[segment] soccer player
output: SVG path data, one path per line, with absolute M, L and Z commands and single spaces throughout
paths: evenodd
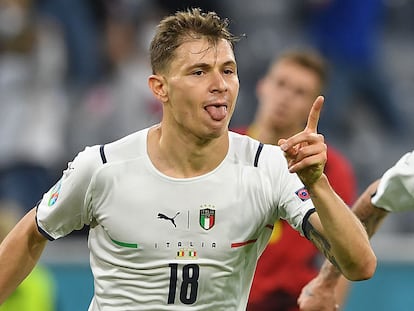
M 414 150 L 402 156 L 396 164 L 385 172 L 381 178 L 371 183 L 355 203 L 352 208 L 353 211 L 364 224 L 368 233 L 369 237 L 372 237 L 388 214 L 392 212 L 396 212 L 414 210 Z M 298 300 L 302 311 L 324 311 L 333 310 L 337 305 L 334 290 L 340 276 L 340 272 L 328 262 L 325 262 L 320 271 L 317 277 L 310 281 L 304 288 Z
M 306 124 L 308 115 L 315 97 L 323 91 L 327 74 L 325 61 L 316 51 L 303 49 L 285 51 L 272 61 L 265 75 L 257 83 L 258 108 L 253 123 L 246 129 L 234 129 L 241 133 L 246 133 L 264 143 L 275 144 L 280 138 L 289 137 L 300 131 Z M 274 224 L 270 224 L 269 230 L 273 230 L 268 244 L 258 261 L 247 307 L 247 311 L 291 311 L 298 310 L 297 300 L 303 287 L 318 274 L 321 260 L 320 252 L 311 242 L 305 239 L 284 220 L 279 220 Z M 353 169 L 349 161 L 337 150 L 328 144 L 327 149 L 327 160 L 324 172 L 328 178 L 333 188 L 348 205 L 354 203 L 356 196 L 356 180 Z M 341 286 L 337 286 L 337 297 L 340 303 L 347 297 L 348 282 L 341 280 Z
M 153 72 L 147 81 L 155 97 L 163 104 L 163 115 L 161 123 L 135 133 L 107 145 L 86 148 L 68 166 L 59 182 L 46 193 L 40 203 L 22 219 L 0 246 L 0 304 L 5 300 L 38 260 L 48 240 L 55 240 L 89 224 L 90 263 L 94 278 L 94 293 L 89 310 L 227 310 L 245 310 L 256 262 L 270 235 L 266 225 L 281 217 L 316 244 L 333 263 L 351 280 L 369 279 L 375 271 L 376 259 L 362 224 L 332 189 L 323 171 L 326 158 L 326 148 L 323 136 L 316 132 L 324 97 L 316 98 L 304 131 L 280 141 L 280 146 L 264 145 L 249 137 L 229 132 L 228 126 L 235 107 L 239 86 L 234 49 L 235 37 L 229 32 L 227 21 L 213 12 L 205 13 L 196 8 L 165 17 L 158 26 L 150 47 Z

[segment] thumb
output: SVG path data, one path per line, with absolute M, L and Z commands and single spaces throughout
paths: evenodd
M 282 150 L 286 151 L 286 147 L 285 149 L 283 145 L 286 143 L 287 140 L 282 138 L 283 139 L 279 139 L 278 142 L 278 146 L 281 147 Z

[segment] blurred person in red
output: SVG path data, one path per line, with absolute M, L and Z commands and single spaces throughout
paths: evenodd
M 326 62 L 316 51 L 308 51 L 287 51 L 272 62 L 266 74 L 257 84 L 256 92 L 259 103 L 253 123 L 246 129 L 235 129 L 235 131 L 248 134 L 264 143 L 277 144 L 279 139 L 291 136 L 306 124 L 307 116 L 311 108 L 314 98 L 323 91 L 326 78 Z M 322 256 L 312 243 L 303 238 L 289 226 L 287 222 L 280 220 L 273 225 L 269 225 L 269 229 L 274 229 L 268 245 L 259 259 L 249 299 L 247 311 L 289 311 L 298 310 L 297 299 L 304 285 L 317 275 Z M 332 186 L 347 204 L 351 204 L 356 196 L 356 181 L 353 168 L 348 160 L 337 150 L 328 144 L 328 157 L 325 172 Z M 337 295 L 341 305 L 347 294 L 348 282 L 344 279 L 338 287 Z

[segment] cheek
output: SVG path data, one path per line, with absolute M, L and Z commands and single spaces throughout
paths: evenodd
M 307 118 L 309 114 L 310 110 L 310 106 L 309 103 L 299 103 L 297 106 L 296 111 L 298 115 L 298 118 L 301 118 L 303 120 L 307 120 Z
M 282 95 L 283 90 L 277 87 L 277 85 L 267 83 L 265 84 L 264 84 L 260 91 L 262 98 L 267 98 L 275 96 L 279 96 Z

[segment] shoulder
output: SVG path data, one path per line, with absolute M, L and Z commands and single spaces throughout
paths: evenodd
M 327 161 L 332 163 L 332 162 L 337 164 L 337 163 L 348 166 L 349 166 L 350 168 L 351 164 L 347 157 L 340 151 L 334 147 L 328 144 L 327 147 Z
M 246 135 L 239 134 L 231 131 L 229 132 L 230 144 L 230 155 L 235 161 L 242 162 L 246 163 L 248 165 L 252 164 L 254 166 L 261 166 L 265 163 L 271 162 L 274 163 L 278 163 L 279 161 L 286 162 L 281 149 L 277 146 L 266 144 L 261 143 L 261 142 Z
M 413 173 L 414 169 L 414 150 L 403 155 L 398 161 L 395 165 L 397 167 L 401 167 L 407 171 Z
M 354 174 L 354 170 L 353 166 L 348 158 L 342 153 L 337 149 L 329 145 L 327 147 L 327 160 L 325 170 L 327 174 L 332 173 L 334 174 L 336 172 L 343 174 L 349 174 L 353 175 Z
M 407 185 L 414 190 L 414 150 L 405 154 L 390 168 L 385 172 L 381 180 L 387 180 L 385 179 L 397 181 L 401 184 Z
M 146 154 L 146 147 L 148 128 L 147 128 L 131 134 L 111 143 L 99 146 L 100 151 L 100 155 L 104 163 L 118 161 L 122 161 L 138 157 Z
M 127 160 L 145 153 L 146 147 L 146 130 L 141 130 L 110 143 L 102 145 L 98 145 L 88 146 L 82 151 L 77 154 L 73 161 L 69 163 L 65 174 L 72 174 L 72 171 L 76 172 L 76 176 L 93 176 L 102 166 L 108 162 Z
M 378 185 L 376 193 L 372 197 L 372 202 L 375 206 L 383 208 L 388 211 L 393 212 L 408 210 L 413 210 L 414 188 L 414 152 L 409 152 L 402 156 L 395 165 L 388 169 L 383 175 Z
M 328 144 L 327 157 L 327 161 L 325 167 L 325 172 L 333 188 L 344 201 L 348 204 L 352 204 L 357 196 L 357 181 L 354 168 L 350 161 L 337 149 L 329 145 Z

